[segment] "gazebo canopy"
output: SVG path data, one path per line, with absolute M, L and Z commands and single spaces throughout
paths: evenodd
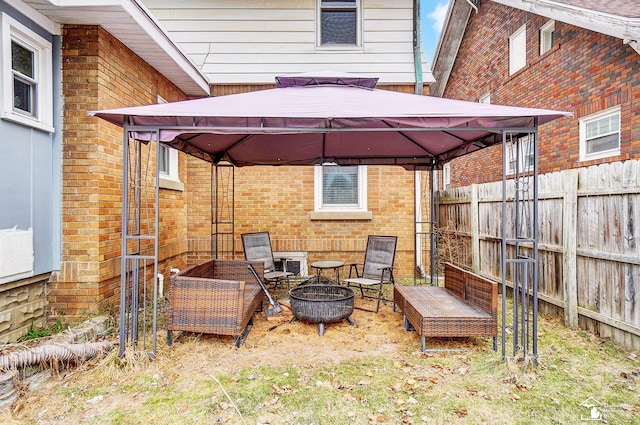
M 400 165 L 410 168 L 421 165 L 432 165 L 501 142 L 503 129 L 533 129 L 538 125 L 571 114 L 559 111 L 488 104 L 409 94 L 373 88 L 378 78 L 331 72 L 316 73 L 277 77 L 278 88 L 239 94 L 160 104 L 90 112 L 114 124 L 130 127 L 139 139 L 148 140 L 155 138 L 154 132 L 159 132 L 160 142 L 215 163 L 227 161 L 236 166 L 263 165 L 310 165 L 331 162 L 343 165 Z

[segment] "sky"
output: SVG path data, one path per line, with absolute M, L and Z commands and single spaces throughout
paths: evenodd
M 439 38 L 442 25 L 446 15 L 449 0 L 421 0 L 421 23 L 422 41 L 424 56 L 430 66 L 432 65 L 433 57 Z

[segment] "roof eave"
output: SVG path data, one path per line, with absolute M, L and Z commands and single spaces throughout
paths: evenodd
M 46 17 L 56 24 L 45 28 L 55 34 L 56 25 L 72 24 L 91 25 L 100 25 L 178 87 L 188 96 L 208 96 L 210 92 L 208 79 L 178 47 L 161 27 L 145 6 L 136 0 L 6 0 L 22 12 L 31 11 L 27 16 Z M 37 22 L 44 21 L 41 17 Z

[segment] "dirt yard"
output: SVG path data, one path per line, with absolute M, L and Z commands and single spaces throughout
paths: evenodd
M 173 347 L 166 347 L 164 329 L 159 332 L 156 361 L 129 352 L 123 361 L 114 353 L 56 373 L 34 390 L 25 388 L 19 400 L 0 413 L 5 424 L 105 424 L 187 423 L 276 424 L 469 423 L 473 424 L 522 423 L 569 423 L 580 418 L 580 401 L 590 396 L 617 404 L 616 423 L 636 423 L 640 394 L 633 380 L 637 371 L 640 380 L 640 361 L 635 353 L 602 345 L 597 338 L 565 329 L 556 318 L 544 318 L 541 335 L 543 364 L 532 372 L 501 361 L 499 353 L 492 352 L 490 338 L 427 340 L 433 348 L 469 349 L 467 353 L 426 355 L 420 352 L 420 337 L 402 327 L 402 313 L 393 311 L 389 302 L 376 314 L 355 309 L 353 315 L 357 328 L 344 321 L 326 325 L 324 336 L 319 336 L 317 324 L 267 320 L 264 313 L 256 313 L 253 329 L 241 349 L 234 348 L 233 338 L 175 333 Z

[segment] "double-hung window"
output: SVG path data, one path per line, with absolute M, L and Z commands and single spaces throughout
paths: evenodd
M 320 212 L 363 212 L 367 211 L 367 166 L 340 166 L 333 164 L 326 164 L 324 165 L 315 167 L 315 211 Z
M 360 4 L 361 0 L 317 0 L 318 22 L 318 46 L 343 46 L 352 47 L 360 45 Z
M 619 155 L 620 153 L 620 107 L 617 106 L 583 118 L 579 121 L 580 147 L 580 160 L 582 161 L 602 158 Z
M 520 138 L 509 143 L 507 143 L 506 148 L 507 159 L 506 164 L 507 170 L 507 175 L 511 175 L 518 171 L 518 173 L 533 171 L 535 158 L 534 148 L 535 139 L 533 134 L 528 135 Z
M 2 48 L 2 56 L 0 72 L 2 83 L 0 112 L 2 119 L 4 119 L 49 132 L 53 132 L 52 79 L 52 46 L 50 42 L 6 14 L 0 13 L 1 28 L 0 33 L 0 44 Z

